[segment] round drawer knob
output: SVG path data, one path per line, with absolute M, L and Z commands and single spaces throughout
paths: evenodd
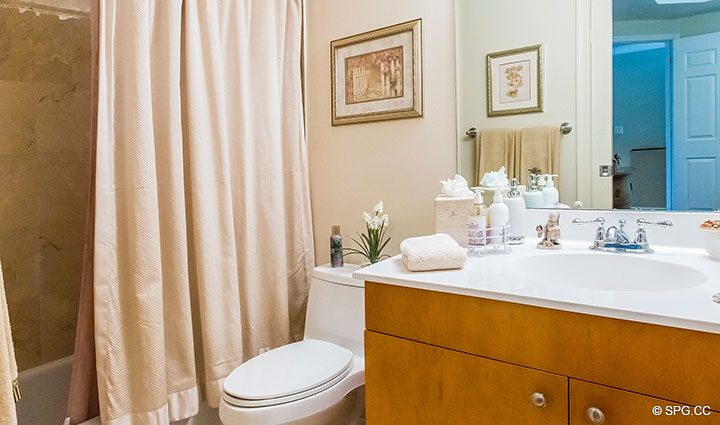
M 605 416 L 601 409 L 600 409 L 596 407 L 591 407 L 587 409 L 586 414 L 589 421 L 595 424 L 603 424 L 605 421 Z
M 538 392 L 534 392 L 531 397 L 533 405 L 538 408 L 544 408 L 547 404 L 544 394 Z

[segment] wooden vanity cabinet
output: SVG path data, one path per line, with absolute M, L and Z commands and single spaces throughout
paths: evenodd
M 368 331 L 365 335 L 366 347 L 366 387 L 371 390 L 366 392 L 367 424 L 460 425 L 479 424 L 567 425 L 568 402 L 567 395 L 567 378 L 412 341 Z
M 720 425 L 720 335 L 608 318 L 453 294 L 366 282 L 366 332 L 365 337 L 366 369 L 366 408 L 368 425 L 403 424 L 459 424 L 516 425 L 593 424 L 587 410 L 595 407 L 607 425 L 682 424 Z M 710 415 L 668 414 L 668 406 L 709 406 L 714 412 Z M 544 397 L 544 406 L 534 406 L 538 393 Z M 662 414 L 656 416 L 651 409 L 661 405 Z

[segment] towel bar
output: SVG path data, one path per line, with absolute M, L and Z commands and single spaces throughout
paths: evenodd
M 564 135 L 570 134 L 573 130 L 573 127 L 571 123 L 566 121 L 560 124 L 560 133 Z
M 567 121 L 560 124 L 560 128 L 559 130 L 561 134 L 566 135 L 570 134 L 573 130 L 573 125 Z M 465 133 L 469 138 L 474 139 L 478 136 L 478 129 L 475 127 L 470 127 Z

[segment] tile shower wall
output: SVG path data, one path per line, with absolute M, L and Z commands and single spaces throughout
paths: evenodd
M 75 16 L 29 11 L 9 6 L 0 1 L 0 253 L 19 366 L 24 369 L 69 355 L 73 350 L 88 197 L 91 156 L 90 116 L 91 112 L 90 75 L 91 69 L 89 16 L 82 14 Z

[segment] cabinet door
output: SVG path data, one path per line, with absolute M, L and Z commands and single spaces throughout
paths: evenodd
M 682 405 L 664 400 L 599 385 L 571 379 L 570 384 L 570 425 L 592 425 L 593 423 L 609 425 L 720 425 L 720 414 L 711 411 L 706 408 Z M 587 409 L 594 409 L 590 413 Z M 716 405 L 709 408 L 717 408 Z
M 366 374 L 366 412 L 368 425 L 426 424 L 431 425 L 568 425 L 568 387 L 567 378 L 450 350 L 373 332 L 368 330 L 365 334 Z M 535 403 L 541 404 L 543 397 L 546 405 L 537 407 Z

